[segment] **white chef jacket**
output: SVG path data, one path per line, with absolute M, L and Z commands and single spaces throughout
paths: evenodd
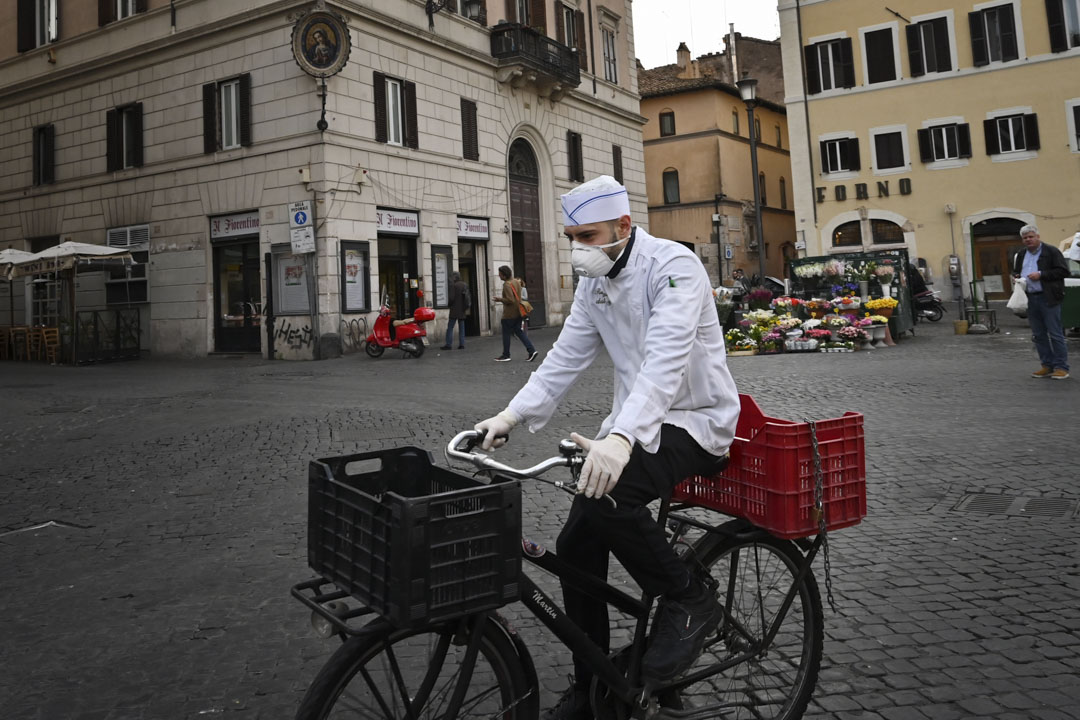
M 724 455 L 733 440 L 740 404 L 735 384 L 727 367 L 723 335 L 705 268 L 693 253 L 676 242 L 652 237 L 637 227 L 628 261 L 615 278 L 581 278 L 570 312 L 551 351 L 508 406 L 534 432 L 544 426 L 576 380 L 605 347 L 614 364 L 615 392 L 611 412 L 601 425 L 598 439 L 617 431 L 653 454 L 659 447 L 661 424 L 668 423 L 685 429 L 707 453 Z

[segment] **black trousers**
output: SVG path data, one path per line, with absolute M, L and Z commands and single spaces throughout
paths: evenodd
M 721 466 L 722 460 L 708 453 L 682 428 L 666 424 L 661 427 L 660 446 L 655 454 L 646 453 L 640 445 L 634 445 L 629 461 L 611 495 L 618 503 L 614 509 L 608 501 L 577 496 L 557 541 L 556 551 L 560 557 L 581 570 L 607 580 L 609 551 L 613 554 L 645 592 L 654 597 L 685 588 L 689 580 L 688 572 L 668 542 L 663 529 L 653 517 L 647 505 L 654 500 L 669 498 L 674 486 L 689 475 L 715 473 Z M 569 617 L 589 635 L 590 639 L 606 652 L 610 650 L 610 633 L 607 604 L 563 583 L 564 607 Z M 575 681 L 581 685 L 591 680 L 592 673 L 575 658 Z

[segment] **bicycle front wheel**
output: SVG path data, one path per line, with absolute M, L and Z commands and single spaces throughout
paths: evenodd
M 734 720 L 796 720 L 804 714 L 816 683 L 823 647 L 823 619 L 820 595 L 812 572 L 797 586 L 790 608 L 780 617 L 782 606 L 797 577 L 803 556 L 793 543 L 763 534 L 749 538 L 721 539 L 711 535 L 703 536 L 693 554 L 718 584 L 717 596 L 726 611 L 715 638 L 711 639 L 699 660 L 683 677 L 693 680 L 679 688 L 678 693 L 668 693 L 669 706 L 700 710 L 715 708 L 716 717 Z M 741 655 L 747 658 L 724 670 L 715 670 L 720 663 L 730 662 Z M 767 643 L 768 634 L 775 629 L 775 636 Z
M 502 627 L 492 618 L 483 618 L 479 629 L 460 622 L 413 630 L 397 630 L 387 625 L 384 629 L 352 638 L 342 645 L 321 670 L 303 699 L 296 720 L 431 720 L 450 716 L 463 719 L 534 720 L 538 714 L 538 693 L 530 684 L 514 645 Z

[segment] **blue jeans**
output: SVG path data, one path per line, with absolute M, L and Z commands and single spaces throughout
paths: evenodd
M 1043 293 L 1027 294 L 1029 324 L 1034 336 L 1034 340 L 1042 365 L 1049 368 L 1068 370 L 1067 351 L 1063 329 L 1060 304 L 1052 306 L 1047 305 L 1047 296 Z
M 465 348 L 465 327 L 466 321 L 464 317 L 456 320 L 450 319 L 448 323 L 444 345 L 450 347 L 453 345 L 453 336 L 455 323 L 458 327 L 459 343 L 459 347 Z
M 518 337 L 523 343 L 530 356 L 536 350 L 527 336 L 522 332 L 522 319 L 520 318 L 502 319 L 502 332 L 503 348 L 502 357 L 506 358 L 510 358 L 510 344 L 512 335 Z

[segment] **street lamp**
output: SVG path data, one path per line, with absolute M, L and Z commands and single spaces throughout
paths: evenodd
M 757 104 L 757 80 L 745 76 L 736 82 L 740 94 L 746 105 L 749 119 L 748 128 L 750 139 L 752 167 L 752 181 L 754 192 L 755 226 L 758 244 L 759 264 L 759 283 L 764 287 L 765 277 L 765 241 L 762 229 L 760 191 L 757 152 L 757 135 L 755 129 L 754 109 Z

